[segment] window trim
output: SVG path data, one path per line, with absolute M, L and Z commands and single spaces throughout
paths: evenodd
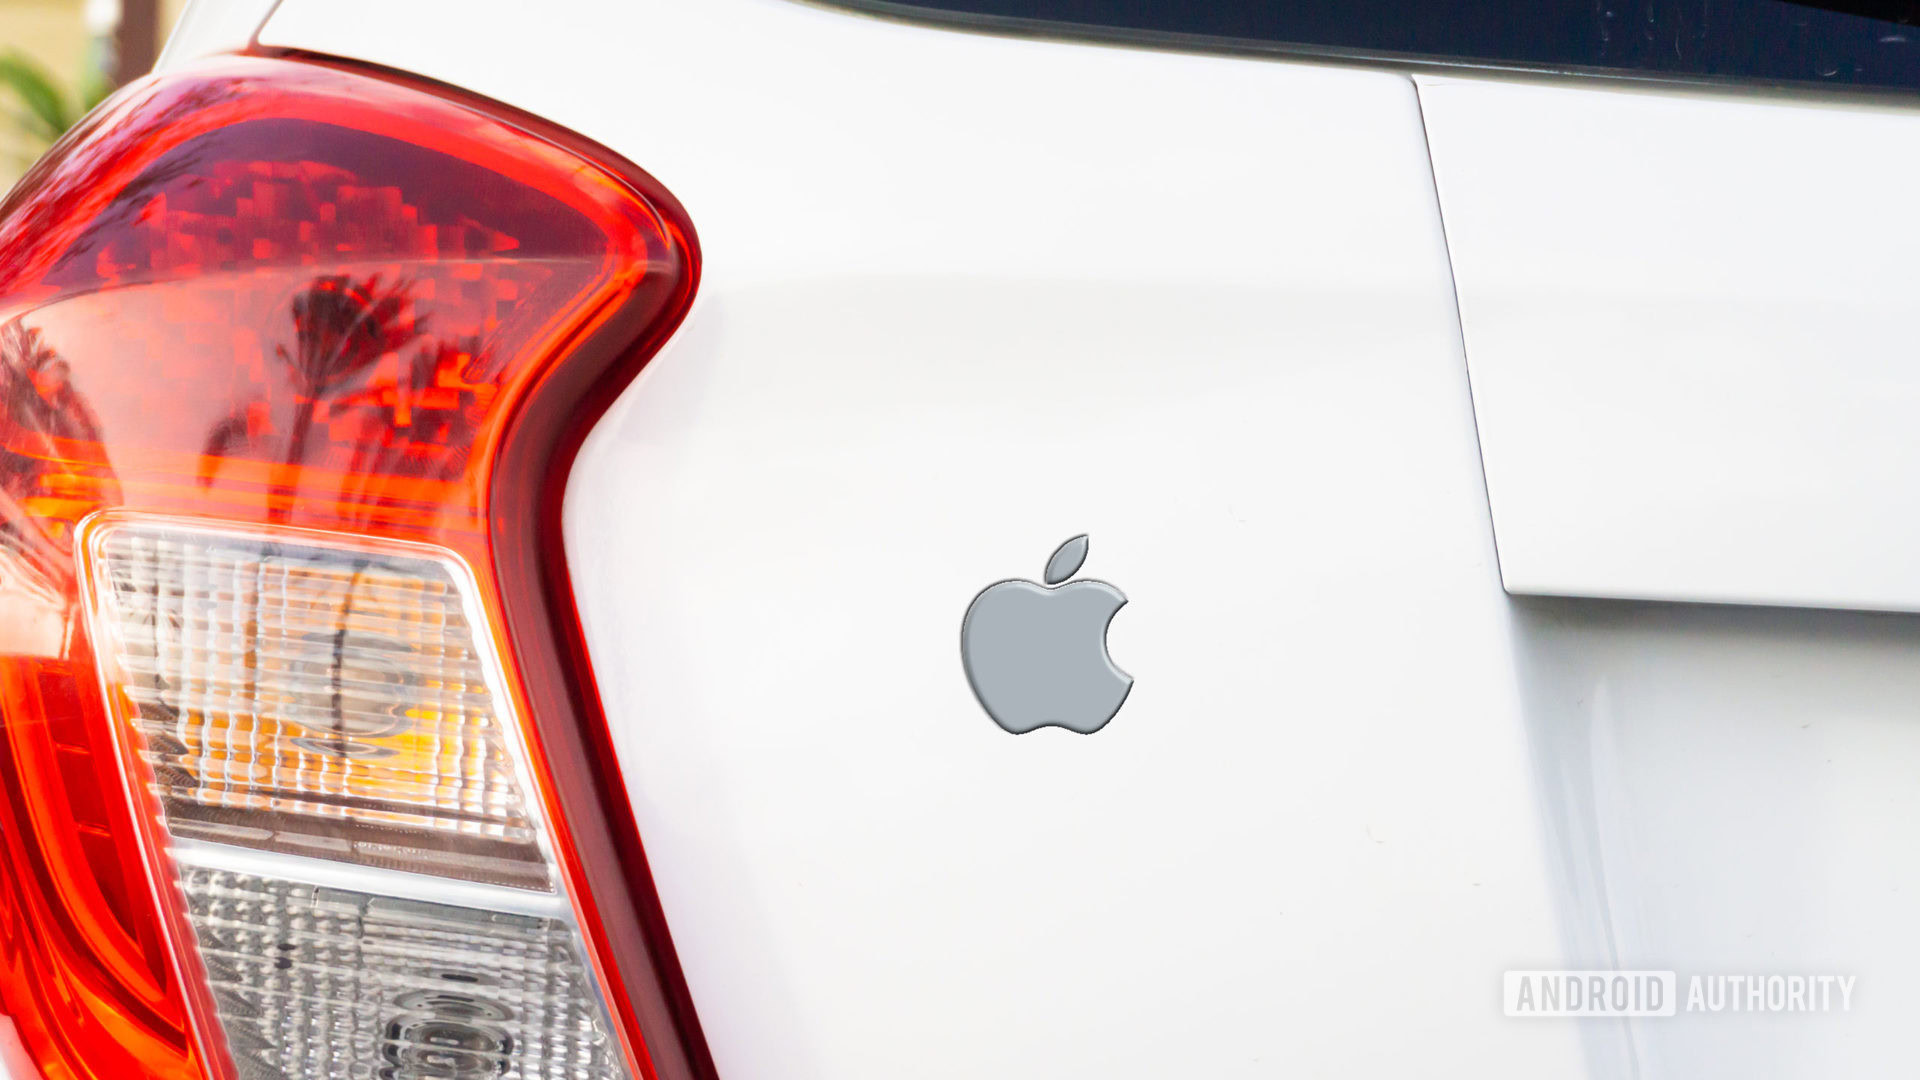
M 1252 59 L 1322 63 L 1416 74 L 1585 82 L 1597 80 L 1629 88 L 1744 94 L 1796 100 L 1920 105 L 1920 86 L 1908 88 L 1810 80 L 1789 80 L 1642 69 L 1503 60 L 1472 60 L 1446 56 L 1125 27 L 959 11 L 894 0 L 792 0 L 813 7 L 925 27 L 1004 37 Z

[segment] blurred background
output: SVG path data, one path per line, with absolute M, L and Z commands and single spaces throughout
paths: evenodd
M 148 72 L 186 0 L 0 0 L 0 192 L 7 188 L 50 146 L 53 140 L 111 90 Z

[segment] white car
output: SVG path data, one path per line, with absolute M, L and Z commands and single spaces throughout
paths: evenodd
M 1874 1077 L 1910 1072 L 1920 956 L 1920 320 L 1920 35 L 1913 12 L 1747 0 L 1519 4 L 1148 0 L 193 0 L 153 76 L 121 91 L 57 146 L 0 206 L 0 1076 L 8 1080 L 1130 1080 L 1328 1077 Z

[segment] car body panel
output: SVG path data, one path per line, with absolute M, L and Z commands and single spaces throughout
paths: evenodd
M 155 71 L 160 72 L 209 56 L 242 51 L 251 45 L 256 32 L 273 10 L 276 0 L 188 0 L 167 38 L 164 48 L 155 64 Z
M 391 64 L 532 109 L 629 155 L 676 193 L 701 235 L 704 281 L 688 322 L 589 439 L 567 494 L 569 550 L 600 685 L 670 925 L 722 1076 L 804 1078 L 1324 1073 L 1423 1069 L 1436 1055 L 1504 1072 L 1563 1073 L 1579 1060 L 1573 1031 L 1513 1028 L 1485 1005 L 1500 968 L 1558 960 L 1556 929 L 1440 229 L 1412 83 L 1398 74 L 958 34 L 787 3 L 732 1 L 547 10 L 484 4 L 293 3 L 282 4 L 261 40 Z M 1083 531 L 1092 538 L 1084 576 L 1111 582 L 1131 599 L 1112 624 L 1112 656 L 1137 682 L 1121 713 L 1097 735 L 1001 732 L 972 700 L 957 647 L 968 601 L 996 579 L 1038 578 L 1056 545 Z
M 1920 165 L 1920 116 L 1910 106 L 1420 76 L 1421 94 L 1449 234 L 1505 585 L 1516 593 L 1920 611 L 1920 511 L 1902 494 L 1920 480 L 1920 366 L 1913 362 L 1920 224 L 1898 210 Z
M 1889 300 L 1859 266 L 1823 285 L 1815 268 L 1787 270 L 1773 312 L 1734 296 L 1784 260 L 1815 255 L 1816 231 L 1775 252 L 1736 231 L 1773 197 L 1803 207 L 1818 188 L 1764 130 L 1783 108 L 1745 94 L 1615 89 L 1565 133 L 1549 115 L 1567 83 L 1415 77 L 1403 71 L 996 37 L 771 0 L 611 5 L 283 0 L 259 40 L 414 71 L 533 111 L 630 156 L 681 199 L 702 238 L 704 281 L 687 323 L 589 437 L 566 495 L 568 555 L 615 742 L 687 979 L 725 1078 L 1375 1075 L 1822 1076 L 1903 1062 L 1911 857 L 1915 622 L 1900 616 L 1616 602 L 1592 596 L 1903 606 L 1896 512 L 1841 505 L 1854 535 L 1809 522 L 1731 532 L 1716 514 L 1825 513 L 1793 452 L 1831 472 L 1880 445 L 1884 480 L 1905 460 L 1886 428 L 1838 431 L 1831 405 L 1868 387 L 1898 322 L 1883 309 L 1836 338 L 1835 387 L 1817 386 L 1797 354 L 1835 313 Z M 967 603 L 995 580 L 1041 577 L 1050 551 L 1078 532 L 1092 537 L 1083 575 L 1124 591 L 1110 652 L 1136 685 L 1098 734 L 1001 732 L 971 697 L 958 646 Z M 1850 1016 L 1565 1023 L 1503 1019 L 1494 988 L 1506 968 L 1853 972 L 1867 986 Z M 1883 165 L 1904 153 L 1885 110 L 1837 108 L 1834 132 L 1886 131 Z M 1449 265 L 1451 243 L 1493 489 L 1491 519 Z M 1748 410 L 1717 408 L 1743 349 L 1757 357 Z M 1659 502 L 1705 475 L 1728 485 L 1663 519 Z M 1599 522 L 1588 539 L 1515 526 L 1584 514 Z M 1791 423 L 1780 397 L 1799 385 L 1827 406 Z M 1663 314 L 1654 286 L 1720 305 Z M 1809 220 L 1866 226 L 1866 210 L 1821 205 Z M 1686 443 L 1690 420 L 1745 455 Z M 1797 112 L 1783 131 L 1837 140 Z M 1778 174 L 1739 178 L 1720 151 Z M 1884 268 L 1867 231 L 1842 235 Z

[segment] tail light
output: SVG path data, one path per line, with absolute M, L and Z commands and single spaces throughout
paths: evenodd
M 698 270 L 692 233 L 673 198 L 633 167 L 528 117 L 395 77 L 294 58 L 234 58 L 133 86 L 62 143 L 0 207 L 0 1005 L 48 1080 L 148 1077 L 182 1080 L 698 1077 L 712 1074 L 656 906 L 592 684 L 560 542 L 558 512 L 566 474 L 586 428 L 682 317 Z

